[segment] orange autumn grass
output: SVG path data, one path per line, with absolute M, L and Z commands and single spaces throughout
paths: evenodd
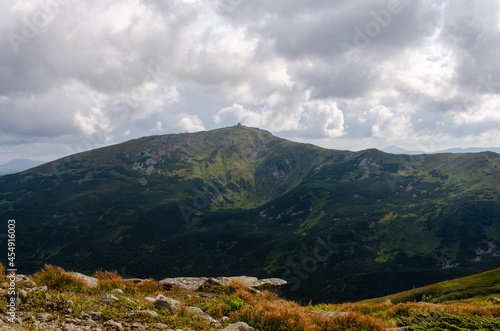
M 256 294 L 252 294 L 243 284 L 236 281 L 233 283 L 237 288 L 236 295 L 249 304 L 246 308 L 229 314 L 232 320 L 242 320 L 259 328 L 265 330 L 303 330 L 307 331 L 332 330 L 383 330 L 394 325 L 376 319 L 370 316 L 365 316 L 359 313 L 352 313 L 345 317 L 327 318 L 310 313 L 306 308 L 296 303 L 278 298 L 276 294 L 268 292 L 264 292 Z

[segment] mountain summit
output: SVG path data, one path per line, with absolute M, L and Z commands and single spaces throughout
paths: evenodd
M 279 138 L 266 131 L 242 126 L 235 126 L 211 131 L 147 137 L 70 156 L 17 174 L 0 177 L 0 219 L 16 219 L 18 263 L 25 273 L 38 269 L 47 262 L 92 275 L 98 268 L 115 269 L 126 276 L 147 277 L 164 277 L 244 274 L 262 278 L 279 277 L 289 282 L 283 293 L 289 298 L 320 301 L 344 301 L 373 297 L 495 268 L 499 263 L 500 225 L 500 156 L 492 152 L 462 154 L 392 155 L 373 149 L 357 152 L 330 150 Z

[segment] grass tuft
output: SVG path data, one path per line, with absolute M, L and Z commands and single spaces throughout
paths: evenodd
M 66 271 L 63 268 L 46 264 L 41 270 L 32 275 L 32 279 L 40 286 L 45 285 L 50 288 L 58 290 L 67 289 L 75 290 L 80 291 L 86 288 L 84 282 Z
M 95 279 L 96 277 L 98 281 L 98 288 L 104 290 L 109 290 L 117 288 L 125 289 L 125 283 L 121 276 L 115 271 L 109 272 L 111 271 L 97 271 L 94 275 Z

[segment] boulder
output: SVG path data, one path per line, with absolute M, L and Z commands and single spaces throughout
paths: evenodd
M 176 285 L 186 290 L 195 291 L 206 284 L 220 286 L 229 286 L 234 281 L 239 281 L 244 284 L 247 288 L 255 290 L 265 290 L 274 291 L 284 287 L 287 283 L 285 280 L 277 278 L 259 279 L 255 277 L 243 276 L 235 276 L 231 277 L 213 277 L 209 278 L 203 277 L 189 277 L 167 278 L 164 279 L 159 282 L 165 290 L 171 290 Z
M 115 296 L 111 294 L 107 295 L 105 295 L 100 301 L 100 302 L 108 305 L 114 302 L 118 301 L 118 298 Z
M 98 286 L 98 282 L 97 278 L 91 277 L 80 273 L 74 272 L 68 272 L 69 274 L 82 281 L 83 281 L 86 286 L 90 288 L 94 288 Z
M 120 288 L 116 288 L 112 290 L 111 293 L 115 295 L 121 295 L 123 294 L 123 290 L 119 289 Z
M 157 309 L 181 310 L 181 303 L 177 300 L 166 297 L 160 294 L 156 297 L 156 299 L 154 303 L 156 309 Z
M 176 278 L 166 278 L 160 281 L 160 285 L 162 285 L 165 290 L 170 290 L 176 285 L 182 288 L 187 290 L 194 291 L 200 287 L 206 282 L 208 278 L 204 277 L 178 277 Z
M 229 325 L 221 331 L 254 331 L 254 328 L 243 322 L 238 322 Z

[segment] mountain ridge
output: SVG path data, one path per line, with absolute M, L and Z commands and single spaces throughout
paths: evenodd
M 373 149 L 356 152 L 331 150 L 278 138 L 263 130 L 237 126 L 204 132 L 146 137 L 60 159 L 19 174 L 0 177 L 0 219 L 17 219 L 19 232 L 24 238 L 19 242 L 20 264 L 29 272 L 48 262 L 90 274 L 99 268 L 122 270 L 139 277 L 244 274 L 261 278 L 276 277 L 286 279 L 292 285 L 282 295 L 299 300 L 332 301 L 361 300 L 495 268 L 499 264 L 497 247 L 500 243 L 499 154 L 486 152 L 474 154 L 392 155 Z

